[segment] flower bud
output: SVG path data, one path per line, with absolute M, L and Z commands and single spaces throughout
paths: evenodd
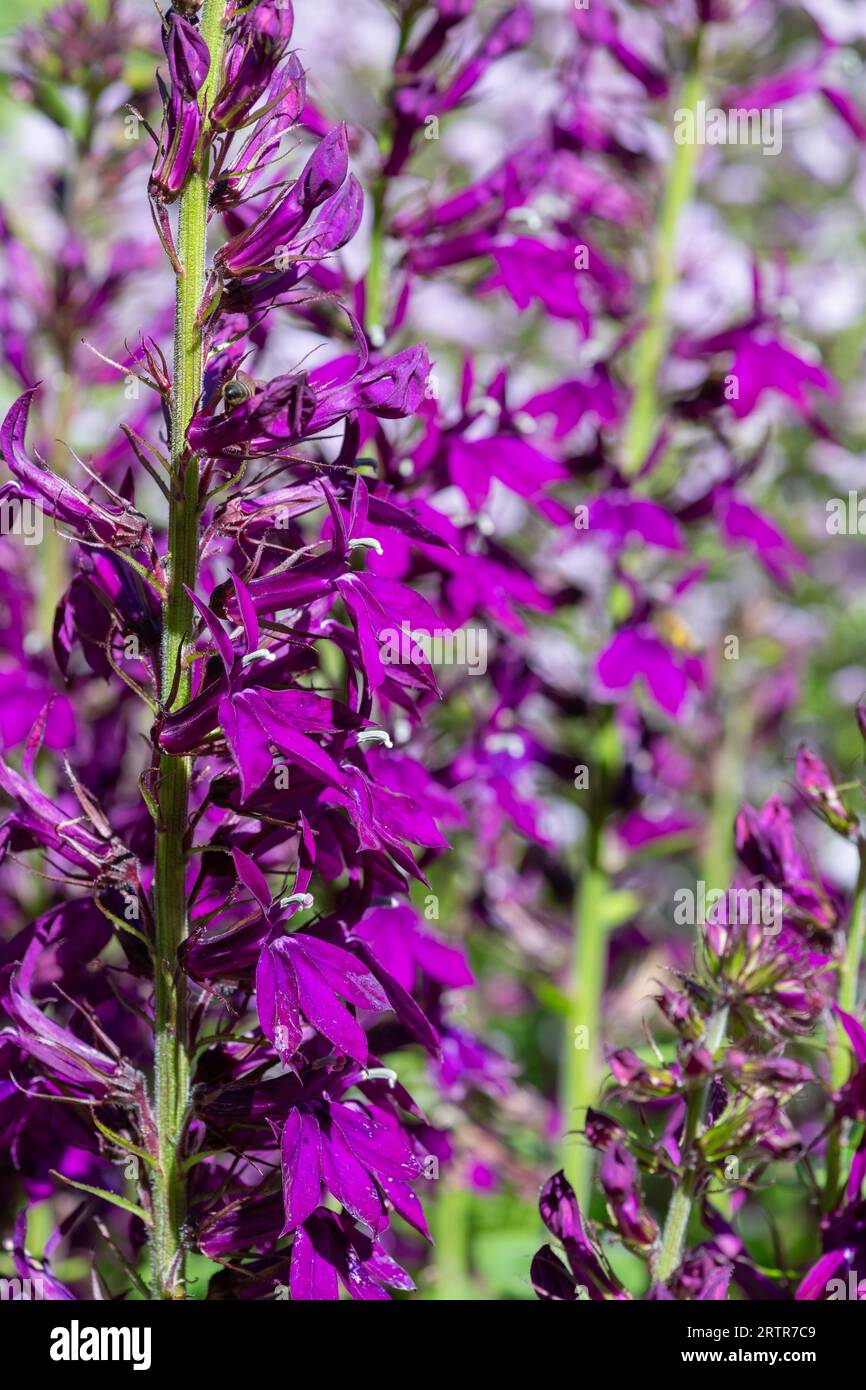
M 812 753 L 805 744 L 801 744 L 797 752 L 796 765 L 796 777 L 798 786 L 808 803 L 834 831 L 849 837 L 857 830 L 857 818 L 848 811 L 841 799 L 828 769 L 822 760 Z
M 184 19 L 174 14 L 166 38 L 171 85 L 167 92 L 163 88 L 164 110 L 160 140 L 150 180 L 151 194 L 166 202 L 172 201 L 181 192 L 193 164 L 201 134 L 203 121 L 198 94 L 206 79 L 210 68 L 210 53 L 206 42 L 194 27 Z
M 291 39 L 294 20 L 291 4 L 286 0 L 261 0 L 257 5 L 241 16 L 231 36 L 225 64 L 225 79 L 211 110 L 211 123 L 219 129 L 238 129 L 244 124 L 261 97 L 266 93 Z

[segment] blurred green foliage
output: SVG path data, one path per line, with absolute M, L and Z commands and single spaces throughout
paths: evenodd
M 21 24 L 31 21 L 49 7 L 55 0 L 4 0 L 0 10 L 0 37 L 15 31 Z

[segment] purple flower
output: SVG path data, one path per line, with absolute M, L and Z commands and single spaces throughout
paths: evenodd
M 639 679 L 643 681 L 656 704 L 672 717 L 679 714 L 685 702 L 690 683 L 701 689 L 705 679 L 702 663 L 698 657 L 673 652 L 647 624 L 619 631 L 599 657 L 596 669 L 600 685 L 607 691 L 626 691 Z
M 68 1027 L 56 1022 L 37 1006 L 31 995 L 33 978 L 44 949 L 46 938 L 44 931 L 36 930 L 20 961 L 8 977 L 3 1004 L 15 1030 L 6 1034 L 14 1038 L 17 1047 L 47 1071 L 51 1077 L 72 1087 L 85 1098 L 92 1097 L 122 1103 L 143 1090 L 143 1079 L 119 1054 L 118 1049 L 102 1035 L 102 1050 L 85 1041 Z
M 427 1234 L 419 1205 L 406 1181 L 419 1175 L 420 1165 L 399 1125 L 391 1116 L 375 1107 L 330 1103 L 319 1115 L 292 1110 L 284 1126 L 281 1141 L 285 1234 L 305 1223 L 318 1206 L 323 1184 L 349 1214 L 377 1236 L 389 1223 L 389 1206 Z
M 683 551 L 684 545 L 680 529 L 675 519 L 659 504 L 645 499 L 631 498 L 627 494 L 611 493 L 594 498 L 588 509 L 588 529 L 590 533 L 599 531 L 609 534 L 620 549 L 636 537 L 665 550 Z
M 250 188 L 256 184 L 278 151 L 282 135 L 297 122 L 303 110 L 306 96 L 306 82 L 304 69 L 294 54 L 288 61 L 276 68 L 269 80 L 261 109 L 256 112 L 251 131 L 238 153 L 231 155 L 228 143 L 225 152 L 220 151 L 217 168 L 214 173 L 214 189 L 211 200 L 214 207 L 225 210 L 240 203 Z
M 753 549 L 762 565 L 776 581 L 786 587 L 790 586 L 794 571 L 806 568 L 806 560 L 774 523 L 728 489 L 722 489 L 716 500 L 714 510 L 724 536 L 735 544 L 745 543 Z
M 294 17 L 290 0 L 260 0 L 257 4 L 238 16 L 232 30 L 226 58 L 223 84 L 217 94 L 210 115 L 212 125 L 220 129 L 237 129 L 243 125 L 260 98 L 267 93 L 270 100 L 274 100 L 269 89 L 290 42 L 294 24 Z
M 539 1208 L 544 1224 L 561 1246 L 567 1261 L 567 1266 L 549 1245 L 543 1246 L 533 1258 L 531 1274 L 533 1289 L 542 1301 L 575 1301 L 581 1292 L 591 1300 L 621 1299 L 629 1297 L 608 1266 L 600 1247 L 594 1242 L 571 1187 L 563 1173 L 559 1172 L 547 1181 L 541 1193 Z
M 343 363 L 318 369 L 310 375 L 293 373 L 274 379 L 252 394 L 243 404 L 227 413 L 194 416 L 187 433 L 191 447 L 211 457 L 262 457 L 320 434 L 354 412 L 364 411 L 379 418 L 392 419 L 414 414 L 422 400 L 429 372 L 429 361 L 425 349 L 417 347 L 348 374 Z
M 658 98 L 666 96 L 668 85 L 666 77 L 643 58 L 636 50 L 621 39 L 617 23 L 608 5 L 595 3 L 591 9 L 576 9 L 572 17 L 581 38 L 589 44 L 596 44 L 607 48 L 622 68 L 640 82 L 650 96 Z
M 326 135 L 313 152 L 297 180 L 278 195 L 249 227 L 229 240 L 217 253 L 216 264 L 223 275 L 237 278 L 257 275 L 274 268 L 278 258 L 302 252 L 304 248 L 297 246 L 296 238 L 314 211 L 339 191 L 348 176 L 348 144 L 345 126 L 339 125 Z
M 658 1235 L 656 1224 L 643 1207 L 638 1187 L 637 1165 L 627 1148 L 617 1140 L 605 1147 L 599 1170 L 600 1181 L 606 1197 L 611 1218 L 625 1243 L 643 1247 L 652 1246 Z
M 71 528 L 84 538 L 113 548 L 134 550 L 143 547 L 152 552 L 149 526 L 145 518 L 104 484 L 100 486 L 117 500 L 111 504 L 97 503 L 49 469 L 37 455 L 35 464 L 25 451 L 25 436 L 30 407 L 37 388 L 33 387 L 20 396 L 8 411 L 0 431 L 0 447 L 5 463 L 14 476 L 16 492 L 35 501 L 52 517 Z
M 236 653 L 226 631 L 214 613 L 193 594 L 191 598 L 217 648 L 221 670 L 182 710 L 167 717 L 160 734 L 160 745 L 175 755 L 193 752 L 219 724 L 240 773 L 242 794 L 246 800 L 272 772 L 271 744 L 324 783 L 344 789 L 347 779 L 325 749 L 310 737 L 310 733 L 337 733 L 342 728 L 360 727 L 361 722 L 311 691 L 268 688 L 274 676 L 265 662 L 270 653 L 259 646 L 259 624 L 251 594 L 236 577 L 233 582 L 245 633 L 241 651 Z
M 286 1065 L 290 1065 L 302 1038 L 301 1015 L 340 1051 L 362 1065 L 366 1063 L 368 1048 L 364 1032 L 341 999 L 358 1008 L 380 1011 L 390 1008 L 387 997 L 376 979 L 351 952 L 301 933 L 289 937 L 281 937 L 265 947 L 259 960 L 256 977 L 256 991 L 261 1027 Z
M 356 928 L 357 935 L 368 944 L 376 957 L 407 992 L 412 993 L 418 969 L 446 988 L 455 989 L 467 987 L 475 982 L 462 951 L 447 944 L 438 937 L 422 929 L 416 912 L 410 907 L 396 903 L 392 906 L 371 908 Z
M 832 396 L 837 394 L 838 389 L 832 377 L 821 367 L 804 359 L 778 339 L 760 328 L 750 324 L 687 345 L 681 343 L 678 348 L 692 356 L 711 356 L 722 353 L 733 352 L 729 375 L 735 388 L 728 397 L 735 418 L 744 419 L 754 411 L 765 392 L 772 391 L 787 397 L 804 417 L 812 419 L 813 407 L 806 388 Z
M 841 798 L 828 768 L 804 743 L 797 750 L 796 767 L 796 778 L 798 787 L 809 805 L 835 830 L 842 835 L 851 836 L 856 832 L 858 823 L 856 816 L 847 810 Z
M 319 1208 L 299 1230 L 293 1244 L 290 1280 L 292 1299 L 298 1301 L 337 1300 L 340 1283 L 356 1301 L 379 1301 L 389 1299 L 387 1288 L 393 1288 L 406 1292 L 415 1288 L 411 1278 L 378 1244 L 359 1229 L 349 1217 Z
M 185 183 L 197 153 L 203 126 L 203 118 L 199 103 L 199 93 L 207 78 L 210 66 L 210 53 L 206 42 L 196 28 L 175 11 L 171 11 L 164 40 L 169 63 L 170 87 L 167 91 L 160 85 L 164 103 L 163 121 L 150 181 L 151 193 L 163 202 L 170 202 L 177 198 Z
M 738 855 L 745 866 L 755 876 L 766 879 L 782 891 L 787 907 L 792 916 L 819 931 L 828 932 L 835 924 L 838 914 L 829 894 L 795 844 L 791 813 L 778 797 L 772 797 L 759 813 L 747 804 L 740 809 L 735 824 L 735 840 Z

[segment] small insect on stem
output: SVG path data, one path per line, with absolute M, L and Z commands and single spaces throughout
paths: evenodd
M 197 26 L 200 18 L 198 11 L 202 8 L 203 0 L 175 0 L 165 16 L 167 23 L 174 14 Z
M 235 377 L 224 383 L 221 391 L 226 413 L 233 411 L 238 408 L 255 394 L 258 388 L 256 382 L 246 373 L 238 371 Z

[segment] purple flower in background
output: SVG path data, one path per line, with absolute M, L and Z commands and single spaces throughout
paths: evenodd
M 648 625 L 620 631 L 599 657 L 597 668 L 598 679 L 605 689 L 611 691 L 627 690 L 637 679 L 642 681 L 659 707 L 671 716 L 677 716 L 685 703 L 690 683 L 700 687 L 705 679 L 700 658 L 673 652 Z

